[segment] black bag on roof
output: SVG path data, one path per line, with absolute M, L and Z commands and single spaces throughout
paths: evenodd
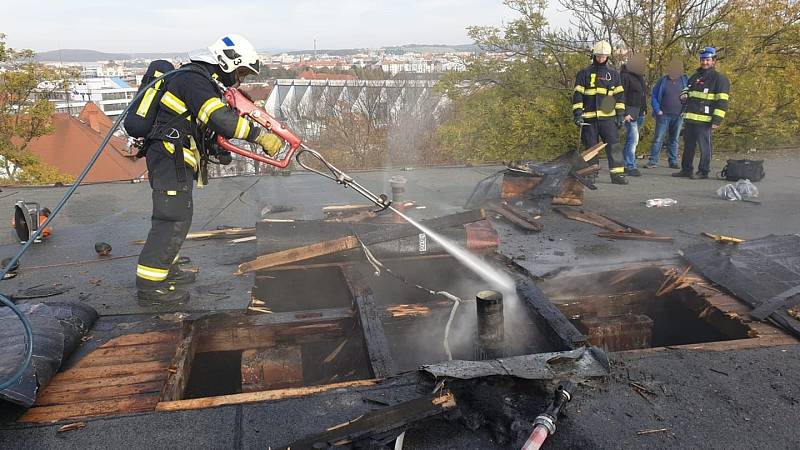
M 765 175 L 763 167 L 763 160 L 749 160 L 745 159 L 739 160 L 728 159 L 726 165 L 719 174 L 720 178 L 723 178 L 728 181 L 737 181 L 741 179 L 748 179 L 752 182 L 757 182 L 763 179 Z
M 152 130 L 159 107 L 159 103 L 166 89 L 166 85 L 165 80 L 159 80 L 156 84 L 151 87 L 137 100 L 133 104 L 130 111 L 124 120 L 124 127 L 129 136 L 136 138 L 146 138 Z M 143 77 L 137 94 L 156 78 L 175 69 L 174 65 L 168 61 L 164 60 L 155 60 L 150 63 Z

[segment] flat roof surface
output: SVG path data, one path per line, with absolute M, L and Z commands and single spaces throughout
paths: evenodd
M 800 414 L 800 371 L 796 370 L 800 346 L 792 346 L 719 352 L 680 350 L 615 355 L 613 379 L 599 389 L 579 391 L 566 419 L 559 422 L 557 432 L 546 445 L 550 448 L 655 448 L 696 447 L 710 448 L 797 447 L 800 442 L 790 418 Z M 599 176 L 597 191 L 587 191 L 584 208 L 676 238 L 674 243 L 615 241 L 596 237 L 597 227 L 572 221 L 554 213 L 542 216 L 543 232 L 524 235 L 502 221 L 494 221 L 502 240 L 500 250 L 536 275 L 562 268 L 568 270 L 599 269 L 643 260 L 657 261 L 677 258 L 680 247 L 704 240 L 700 231 L 748 238 L 800 232 L 800 195 L 797 182 L 800 160 L 779 158 L 765 162 L 766 178 L 757 184 L 762 204 L 723 201 L 714 194 L 725 181 L 674 179 L 668 169 L 650 169 L 626 186 L 610 185 L 606 171 Z M 148 309 L 137 306 L 134 295 L 135 256 L 142 247 L 131 242 L 147 236 L 151 206 L 148 183 L 107 183 L 81 187 L 54 224 L 50 241 L 34 245 L 22 260 L 18 277 L 1 283 L 5 295 L 38 285 L 60 285 L 71 289 L 47 300 L 82 299 L 104 316 L 127 314 L 157 314 L 173 310 L 203 311 L 244 309 L 249 304 L 254 275 L 234 276 L 235 265 L 256 256 L 254 241 L 232 245 L 227 240 L 187 241 L 183 251 L 201 271 L 191 290 L 193 300 L 176 308 Z M 294 401 L 233 406 L 206 410 L 148 414 L 88 420 L 87 429 L 56 434 L 56 426 L 0 426 L 0 446 L 6 448 L 149 448 L 153 446 L 178 448 L 248 448 L 279 444 L 359 416 L 367 406 L 356 392 L 346 394 L 328 393 Z M 195 191 L 194 231 L 209 230 L 221 225 L 250 227 L 261 218 L 321 219 L 323 205 L 363 203 L 358 195 L 317 176 L 296 172 L 290 176 L 238 177 L 212 180 L 208 187 Z M 388 179 L 397 173 L 409 179 L 405 197 L 427 207 L 414 212 L 423 218 L 458 212 L 478 181 L 502 168 L 487 166 L 363 172 L 351 174 L 361 183 L 375 191 L 389 192 Z M 409 432 L 405 448 L 496 448 L 486 432 L 471 433 L 454 423 L 432 422 Z M 35 201 L 52 208 L 67 188 L 2 188 L 0 207 L 10 218 L 16 200 Z M 651 379 L 665 387 L 648 401 L 629 387 L 627 377 Z M 10 256 L 20 247 L 10 228 L 0 238 L 0 257 Z M 112 244 L 114 259 L 99 261 L 92 246 L 100 240 Z M 645 208 L 643 201 L 657 197 L 673 197 L 679 204 L 665 208 Z M 291 206 L 293 211 L 262 216 L 264 207 Z M 259 181 L 220 215 L 218 211 L 255 182 Z M 637 436 L 638 430 L 667 428 L 671 431 Z M 721 170 L 722 162 L 714 160 L 713 170 Z

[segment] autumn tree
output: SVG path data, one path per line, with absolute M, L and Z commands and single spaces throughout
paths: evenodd
M 55 107 L 46 97 L 53 92 L 64 91 L 68 78 L 65 72 L 33 62 L 33 52 L 29 50 L 15 50 L 5 46 L 4 35 L 0 35 L 0 62 L 4 70 L 0 71 L 0 169 L 3 173 L 0 176 L 14 183 L 48 183 L 69 181 L 69 177 L 58 172 L 58 170 L 43 163 L 28 149 L 30 142 L 36 138 L 52 132 L 52 116 Z
M 473 57 L 464 73 L 448 74 L 439 87 L 454 101 L 450 119 L 440 128 L 439 137 L 445 148 L 458 158 L 480 160 L 543 159 L 575 146 L 578 133 L 571 120 L 570 99 L 575 72 L 588 63 L 592 43 L 601 39 L 610 41 L 614 50 L 610 63 L 619 67 L 629 53 L 641 53 L 649 60 L 646 82 L 649 87 L 662 75 L 671 58 L 682 58 L 689 74 L 697 67 L 699 49 L 710 45 L 718 48 L 718 68 L 730 77 L 732 84 L 730 108 L 722 128 L 715 133 L 716 148 L 739 149 L 760 148 L 797 143 L 800 124 L 800 101 L 789 93 L 800 80 L 800 3 L 790 0 L 558 0 L 571 17 L 571 25 L 562 29 L 552 28 L 544 17 L 547 0 L 507 0 L 503 3 L 517 13 L 517 17 L 502 27 L 469 27 L 469 35 L 486 53 Z

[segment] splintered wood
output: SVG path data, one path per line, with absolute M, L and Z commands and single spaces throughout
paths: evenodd
M 653 231 L 645 229 L 641 229 L 621 222 L 610 217 L 587 211 L 569 208 L 557 208 L 555 210 L 567 218 L 573 220 L 590 224 L 608 230 L 605 232 L 600 232 L 596 234 L 599 237 L 628 240 L 641 240 L 657 242 L 672 242 L 673 238 L 669 236 L 656 235 Z
M 695 282 L 700 281 L 700 278 L 690 277 L 686 277 L 692 267 L 687 266 L 683 272 L 679 273 L 677 268 L 672 268 L 667 271 L 665 280 L 664 281 L 656 292 L 656 297 L 660 297 L 668 294 L 675 290 L 691 286 Z
M 169 374 L 169 368 L 179 337 L 179 330 L 170 330 L 125 335 L 112 339 L 88 354 L 73 367 L 57 374 L 39 395 L 35 404 L 18 421 L 28 423 L 41 423 L 118 414 L 126 414 L 153 411 L 159 400 L 159 394 Z

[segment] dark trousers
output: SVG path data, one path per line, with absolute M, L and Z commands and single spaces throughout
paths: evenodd
M 192 190 L 182 191 L 166 191 L 154 190 L 152 194 L 153 208 L 150 231 L 138 260 L 136 284 L 138 289 L 148 290 L 163 286 L 169 272 L 176 260 L 180 249 L 187 235 L 191 225 L 193 211 Z
M 682 157 L 682 172 L 693 172 L 693 162 L 696 148 L 699 144 L 700 150 L 700 157 L 698 169 L 699 173 L 708 174 L 710 171 L 710 166 L 712 155 L 711 124 L 704 124 L 686 121 L 684 131 L 684 149 Z
M 622 147 L 619 143 L 619 131 L 613 119 L 606 120 L 596 120 L 589 122 L 589 125 L 581 127 L 581 136 L 584 147 L 589 148 L 599 143 L 600 138 L 606 145 L 605 152 L 608 160 L 610 173 L 624 172 L 624 165 Z

